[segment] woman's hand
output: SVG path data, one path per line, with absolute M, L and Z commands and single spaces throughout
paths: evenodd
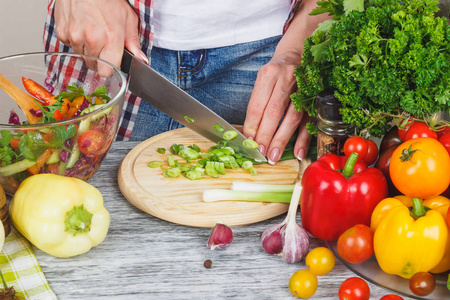
M 243 129 L 243 133 L 246 137 L 254 139 L 260 146 L 260 150 L 268 159 L 270 163 L 274 164 L 279 160 L 290 138 L 299 127 L 299 130 L 294 148 L 294 154 L 300 161 L 305 157 L 311 138 L 305 127 L 306 123 L 314 120 L 305 113 L 296 111 L 289 97 L 296 90 L 296 79 L 294 75 L 295 67 L 300 64 L 304 45 L 304 40 L 311 35 L 319 23 L 330 18 L 324 14 L 316 16 L 308 16 L 312 9 L 316 7 L 316 0 L 303 0 L 293 18 L 287 30 L 280 41 L 271 60 L 259 70 L 248 106 L 246 118 Z
M 103 59 L 119 67 L 125 47 L 142 60 L 147 61 L 145 54 L 141 51 L 138 33 L 138 17 L 127 1 L 123 0 L 56 0 L 54 13 L 55 17 L 56 32 L 59 40 L 66 45 L 72 48 L 75 53 L 89 55 Z M 92 61 L 87 61 L 89 67 L 95 68 Z M 109 75 L 101 73 L 106 71 L 98 69 L 100 75 Z
M 297 141 L 294 148 L 294 153 L 299 159 L 303 159 L 308 149 L 311 137 L 308 133 L 305 127 L 306 122 L 312 121 L 307 114 L 296 111 L 290 99 L 290 95 L 295 91 L 296 85 L 296 80 L 294 76 L 294 71 L 296 66 L 301 59 L 300 55 L 294 51 L 287 51 L 280 54 L 276 53 L 270 61 L 259 70 L 253 91 L 247 109 L 247 116 L 244 124 L 243 133 L 245 136 L 250 137 L 260 144 L 259 150 L 267 157 L 270 163 L 276 163 L 280 158 L 289 140 L 300 125 Z

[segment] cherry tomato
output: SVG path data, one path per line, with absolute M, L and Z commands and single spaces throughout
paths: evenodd
M 324 275 L 330 272 L 334 268 L 335 264 L 335 257 L 332 251 L 325 247 L 316 247 L 310 251 L 307 255 L 305 259 L 305 263 L 308 269 L 314 274 L 319 276 Z
M 405 136 L 405 141 L 422 137 L 428 137 L 432 138 L 437 139 L 437 133 L 429 128 L 425 123 L 421 122 L 417 122 L 413 124 L 408 128 L 408 129 Z
M 386 295 L 379 299 L 382 300 L 404 300 L 403 298 L 397 295 L 393 294 L 390 294 Z
M 338 294 L 340 300 L 369 300 L 370 296 L 370 289 L 367 283 L 362 279 L 358 277 L 350 277 L 343 282 L 340 286 Z
M 443 135 L 437 140 L 446 148 L 446 149 L 450 156 L 450 133 L 447 134 Z
M 419 296 L 426 296 L 433 292 L 435 288 L 435 279 L 433 275 L 427 272 L 418 272 L 411 277 L 409 281 L 409 287 L 412 293 Z
M 407 196 L 425 199 L 439 195 L 446 190 L 449 185 L 450 179 L 450 157 L 444 146 L 435 139 L 426 137 L 409 140 L 398 146 L 392 154 L 389 169 L 390 176 L 395 187 L 402 193 Z
M 369 139 L 365 139 L 361 137 L 357 136 L 349 137 L 344 144 L 344 152 L 346 157 L 350 156 L 350 154 L 354 152 L 358 153 L 359 159 L 367 163 L 367 165 L 372 165 L 376 160 L 378 156 L 378 148 L 375 142 Z
M 398 127 L 398 133 L 399 137 L 402 141 L 406 141 L 406 134 L 409 128 L 409 127 L 418 122 L 419 121 L 409 120 L 406 124 L 402 124 L 402 126 L 400 127 Z M 402 123 L 406 121 L 406 120 L 402 122 Z
M 442 129 L 437 131 L 438 138 L 442 137 L 443 135 L 448 134 L 450 133 L 450 126 L 444 126 Z
M 289 286 L 289 289 L 294 296 L 301 298 L 308 298 L 312 296 L 317 291 L 318 283 L 317 276 L 313 274 L 310 270 L 304 269 L 295 272 L 290 278 L 288 286 Z
M 363 224 L 358 224 L 350 228 L 340 235 L 337 242 L 337 248 L 338 252 L 342 259 L 348 262 L 356 264 L 361 263 L 365 261 L 371 257 L 374 253 L 373 242 L 373 236 L 374 234 L 370 227 Z
M 82 133 L 78 140 L 78 145 L 81 152 L 86 155 L 93 155 L 98 153 L 102 146 L 103 145 L 104 137 L 103 133 L 97 130 L 89 130 L 83 133 Z

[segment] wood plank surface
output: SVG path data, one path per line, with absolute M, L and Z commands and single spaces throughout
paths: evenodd
M 87 253 L 79 256 L 65 259 L 52 257 L 33 247 L 39 262 L 49 283 L 59 300 L 99 299 L 116 300 L 141 299 L 158 300 L 225 299 L 291 300 L 298 299 L 291 295 L 288 288 L 288 280 L 295 271 L 306 268 L 304 261 L 294 264 L 286 264 L 280 257 L 267 255 L 261 247 L 259 237 L 262 231 L 274 224 L 282 222 L 286 214 L 253 224 L 233 228 L 235 238 L 232 244 L 224 250 L 210 250 L 206 245 L 211 229 L 180 225 L 157 218 L 137 208 L 124 198 L 117 184 L 119 165 L 129 152 L 140 143 L 134 142 L 114 142 L 101 167 L 89 182 L 102 192 L 105 206 L 111 214 L 111 222 L 108 234 L 104 242 Z M 337 260 L 336 265 L 330 273 L 318 278 L 319 284 L 317 291 L 310 299 L 329 300 L 337 300 L 340 283 L 349 277 L 358 276 Z M 385 294 L 399 294 L 368 281 L 371 291 L 371 300 L 378 300 Z M 311 237 L 310 249 L 320 246 L 326 246 L 323 241 Z M 208 270 L 202 265 L 206 259 L 212 260 L 212 267 Z M 408 300 L 413 298 L 402 295 L 403 299 Z M 296 220 L 301 224 L 299 213 Z
M 205 176 L 200 180 L 190 180 L 182 176 L 175 178 L 164 178 L 161 168 L 150 168 L 146 165 L 151 161 L 163 161 L 167 167 L 167 157 L 171 154 L 169 149 L 172 144 L 181 144 L 186 147 L 195 144 L 199 146 L 202 152 L 206 152 L 214 143 L 186 128 L 181 128 L 157 135 L 141 143 L 129 152 L 121 164 L 118 177 L 119 186 L 123 194 L 133 205 L 150 214 L 162 219 L 179 224 L 198 227 L 212 227 L 218 222 L 222 222 L 231 226 L 250 224 L 271 218 L 287 211 L 288 204 L 234 201 L 225 201 L 206 203 L 202 200 L 204 190 L 216 188 L 230 189 L 233 180 L 273 184 L 293 184 L 299 173 L 299 162 L 295 160 L 282 161 L 274 165 L 266 164 L 254 165 L 257 172 L 256 176 L 251 175 L 249 171 L 226 169 L 226 175 L 221 175 L 217 178 Z M 161 154 L 157 152 L 158 147 L 166 149 L 166 154 Z M 173 156 L 182 163 L 186 161 L 177 155 Z

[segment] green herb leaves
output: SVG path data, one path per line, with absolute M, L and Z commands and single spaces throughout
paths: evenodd
M 450 110 L 450 26 L 447 19 L 434 16 L 439 9 L 437 0 L 365 0 L 363 8 L 360 0 L 321 0 L 312 14 L 327 13 L 333 15 L 334 21 L 320 26 L 312 36 L 305 40 L 305 47 L 301 65 L 296 70 L 295 75 L 297 79 L 298 91 L 290 97 L 297 110 L 303 109 L 315 117 L 317 113 L 314 101 L 318 93 L 329 90 L 344 104 L 341 112 L 344 122 L 355 124 L 358 131 L 366 129 L 373 135 L 380 136 L 384 134 L 393 115 L 407 114 L 420 118 L 424 118 L 436 112 Z

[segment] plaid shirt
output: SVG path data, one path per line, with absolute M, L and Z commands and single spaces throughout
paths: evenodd
M 153 42 L 153 26 L 152 22 L 153 18 L 153 0 L 127 0 L 135 11 L 139 19 L 139 33 L 142 52 L 143 51 L 149 58 Z M 118 140 L 128 140 L 131 134 L 139 107 L 141 99 L 132 94 L 127 92 L 124 103 L 122 116 L 116 138 Z M 54 10 L 55 0 L 49 0 L 48 13 L 43 36 L 45 51 L 52 52 L 72 52 L 72 49 L 61 43 L 57 38 L 55 27 L 54 14 Z M 302 0 L 291 0 L 291 10 L 283 30 L 285 32 L 295 12 Z

